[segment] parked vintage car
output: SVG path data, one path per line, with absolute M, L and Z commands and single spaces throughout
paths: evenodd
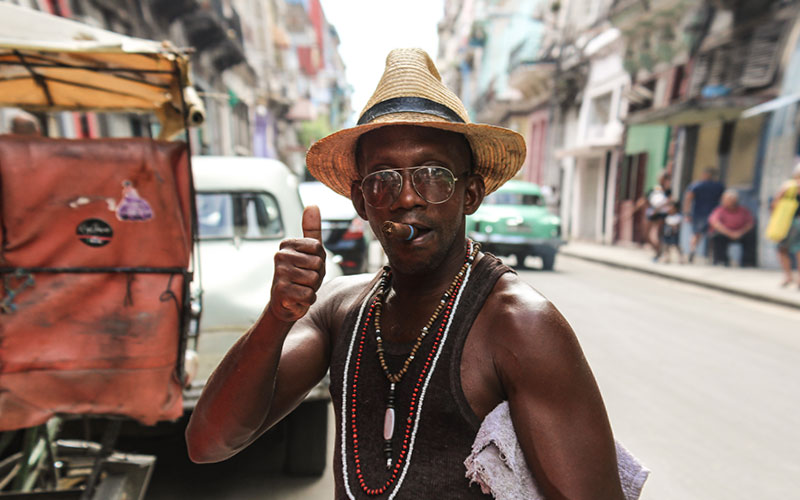
M 202 289 L 202 311 L 198 352 L 199 367 L 197 381 L 190 393 L 197 398 L 205 381 L 230 347 L 257 319 L 268 301 L 274 268 L 274 257 L 282 239 L 302 237 L 301 223 L 303 207 L 298 191 L 298 179 L 283 163 L 272 159 L 240 157 L 201 157 L 192 159 L 197 204 L 200 264 L 199 272 Z M 285 467 L 287 472 L 304 475 L 316 475 L 323 471 L 326 458 L 326 441 L 329 393 L 327 379 L 308 394 L 305 402 L 287 418 L 288 440 Z M 325 280 L 340 276 L 342 270 L 328 255 Z
M 552 270 L 559 247 L 564 243 L 561 237 L 561 227 L 560 218 L 549 212 L 541 189 L 536 184 L 513 180 L 503 185 L 495 192 L 486 197 L 481 206 L 475 213 L 467 218 L 467 233 L 475 241 L 480 242 L 484 250 L 503 256 L 514 255 L 519 266 L 523 266 L 528 255 L 541 258 L 543 270 Z
M 302 182 L 299 187 L 300 195 L 304 205 L 319 205 L 322 220 L 321 227 L 324 246 L 335 256 L 344 274 L 355 274 L 367 272 L 368 263 L 369 229 L 365 221 L 358 216 L 350 200 L 338 194 L 320 182 Z

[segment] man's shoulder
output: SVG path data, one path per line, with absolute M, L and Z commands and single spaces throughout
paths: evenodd
M 559 311 L 547 298 L 517 275 L 513 273 L 506 273 L 499 278 L 483 307 L 481 314 L 495 333 L 492 341 L 512 345 L 519 342 L 532 343 L 550 342 L 567 333 L 571 335 L 571 330 Z
M 548 299 L 517 275 L 507 273 L 499 279 L 481 312 L 482 337 L 486 351 L 491 353 L 491 357 L 504 384 L 516 381 L 536 385 L 533 380 L 544 381 L 573 376 L 570 367 L 578 366 L 583 355 L 575 334 L 564 317 Z M 524 376 L 525 381 L 516 379 Z
M 699 189 L 712 189 L 716 190 L 720 189 L 724 190 L 724 184 L 717 180 L 705 180 L 701 179 L 701 180 L 692 181 L 687 187 L 687 191 L 693 191 Z
M 529 284 L 522 279 L 518 274 L 511 272 L 507 272 L 499 277 L 487 300 L 493 311 L 495 307 L 501 307 L 503 314 L 517 314 L 532 307 L 537 310 L 550 302 L 544 296 Z
M 370 286 L 376 279 L 376 274 L 356 274 L 358 275 L 341 276 L 330 280 L 321 287 L 317 295 L 322 304 L 325 304 L 330 311 L 335 311 L 343 309 L 347 310 L 355 304 L 359 297 L 363 297 L 368 293 Z

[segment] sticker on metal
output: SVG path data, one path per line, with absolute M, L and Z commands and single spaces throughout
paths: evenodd
M 94 218 L 90 218 L 79 223 L 76 229 L 76 234 L 80 240 L 85 244 L 92 247 L 101 247 L 106 245 L 111 242 L 113 235 L 113 231 L 110 225 L 101 219 Z

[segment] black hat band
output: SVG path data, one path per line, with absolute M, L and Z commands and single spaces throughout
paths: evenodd
M 368 123 L 381 116 L 395 113 L 410 112 L 426 114 L 438 117 L 451 122 L 462 123 L 466 123 L 457 113 L 450 108 L 440 103 L 421 97 L 397 97 L 382 101 L 369 108 L 358 120 L 357 125 L 362 125 Z

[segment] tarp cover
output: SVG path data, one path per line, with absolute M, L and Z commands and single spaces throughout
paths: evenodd
M 190 182 L 186 144 L 137 139 L 73 140 L 0 136 L 0 221 L 3 235 L 0 264 L 6 271 L 27 269 L 31 272 L 5 272 L 0 292 L 0 304 L 5 306 L 0 316 L 0 431 L 39 425 L 55 414 L 92 414 L 130 416 L 146 424 L 179 417 L 182 411 L 181 386 L 175 371 L 180 349 L 180 320 L 184 294 L 184 270 L 189 267 L 191 247 Z M 29 268 L 82 268 L 93 272 L 44 272 Z M 138 268 L 143 272 L 105 272 L 113 267 Z
M 126 36 L 86 25 L 78 22 L 0 1 L 0 106 L 12 106 L 44 111 L 65 110 L 110 110 L 151 111 L 158 110 L 168 101 L 181 108 L 181 88 L 188 83 L 188 59 L 185 54 L 168 44 Z

